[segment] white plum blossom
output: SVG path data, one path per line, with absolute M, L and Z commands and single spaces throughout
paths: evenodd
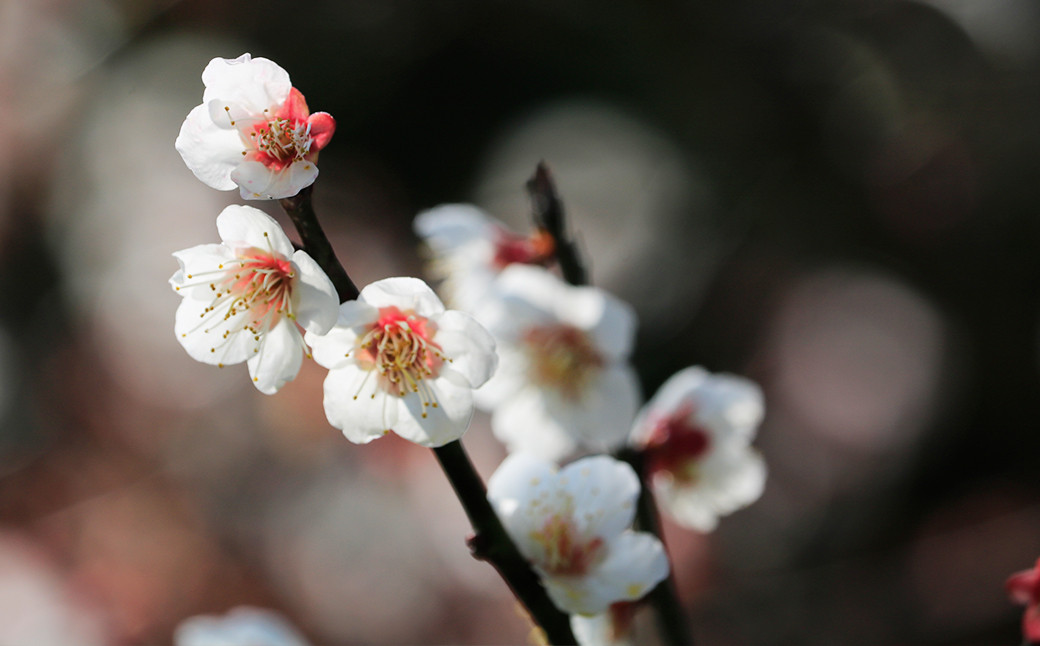
M 627 360 L 633 344 L 636 320 L 631 307 L 599 288 L 569 286 L 547 270 L 529 265 L 511 265 L 502 272 L 485 303 L 474 314 L 492 333 L 498 345 L 500 364 L 495 376 L 477 392 L 477 405 L 492 412 L 492 432 L 512 451 L 528 451 L 550 460 L 559 460 L 582 448 L 604 453 L 625 443 L 639 404 L 639 389 L 636 375 Z
M 460 438 L 467 428 L 473 412 L 473 389 L 485 383 L 495 370 L 497 360 L 493 338 L 476 320 L 463 312 L 447 310 L 431 288 L 417 278 L 398 277 L 380 280 L 363 288 L 357 300 L 341 304 L 338 322 L 327 335 L 307 334 L 316 361 L 330 371 L 324 383 L 324 405 L 327 419 L 354 443 L 367 443 L 391 431 L 425 447 L 437 447 Z
M 715 530 L 719 517 L 740 509 L 756 501 L 763 492 L 767 469 L 759 453 L 750 446 L 764 414 L 763 396 L 758 386 L 747 379 L 725 374 L 712 374 L 699 367 L 689 367 L 672 376 L 645 406 L 634 425 L 631 438 L 632 443 L 643 451 L 645 473 L 663 509 L 681 525 L 704 532 Z
M 488 498 L 511 538 L 539 576 L 549 596 L 560 610 L 571 614 L 594 615 L 605 612 L 614 602 L 638 600 L 668 575 L 668 560 L 661 542 L 652 534 L 630 530 L 640 489 L 638 477 L 629 465 L 608 456 L 599 455 L 580 459 L 557 471 L 555 465 L 526 453 L 513 453 L 503 462 L 488 481 Z
M 183 299 L 176 312 L 175 333 L 178 340 L 193 359 L 220 366 L 246 362 L 255 387 L 265 394 L 272 394 L 298 374 L 306 348 L 297 324 L 317 334 L 327 332 L 336 321 L 338 299 L 331 281 L 313 259 L 304 251 L 296 251 L 276 221 L 258 209 L 246 206 L 230 205 L 215 220 L 222 243 L 200 245 L 173 253 L 181 267 L 170 279 L 171 286 Z
M 469 204 L 445 204 L 420 212 L 413 222 L 415 231 L 424 241 L 433 254 L 431 270 L 435 277 L 442 280 L 440 291 L 452 306 L 465 311 L 473 311 L 485 298 L 494 280 L 503 269 L 513 263 L 547 266 L 552 262 L 554 255 L 554 241 L 548 232 L 537 230 L 530 237 L 515 233 L 477 207 Z
M 316 163 L 318 152 L 327 145 L 335 129 L 335 120 L 326 112 L 310 113 L 304 97 L 291 83 L 288 73 L 275 63 L 265 58 L 253 58 L 247 53 L 235 59 L 213 58 L 201 75 L 205 86 L 202 103 L 189 112 L 174 145 L 190 170 L 204 183 L 219 190 L 232 190 L 238 186 L 242 199 L 279 199 L 293 196 L 314 182 L 318 174 Z
M 307 646 L 305 639 L 280 615 L 272 611 L 256 608 L 243 606 L 232 609 L 224 616 L 201 615 L 188 618 L 179 624 L 174 633 L 174 646 Z

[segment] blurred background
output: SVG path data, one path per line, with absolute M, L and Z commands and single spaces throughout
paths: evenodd
M 410 223 L 417 211 L 445 202 L 473 202 L 523 231 L 530 211 L 523 185 L 541 159 L 550 165 L 597 284 L 633 303 L 641 318 L 635 361 L 647 396 L 672 373 L 690 364 L 749 376 L 766 391 L 767 417 L 757 442 L 771 470 L 764 498 L 708 535 L 666 527 L 683 601 L 700 644 L 1018 644 L 1021 611 L 1005 598 L 1004 579 L 1040 557 L 1040 253 L 1040 5 L 1033 0 L 730 0 L 722 2 L 300 1 L 1 0 L 0 5 L 0 462 L 0 643 L 17 646 L 165 644 L 183 618 L 248 603 L 281 611 L 316 644 L 524 644 L 529 628 L 491 568 L 470 558 L 463 542 L 470 529 L 430 452 L 392 437 L 358 448 L 326 423 L 321 406 L 322 370 L 311 362 L 283 392 L 268 398 L 251 388 L 243 365 L 220 370 L 192 362 L 173 339 L 172 251 L 216 239 L 214 216 L 238 194 L 213 191 L 191 176 L 172 146 L 181 122 L 202 97 L 201 71 L 210 59 L 249 52 L 281 63 L 312 107 L 337 117 L 337 134 L 321 156 L 316 206 L 347 269 L 358 283 L 424 271 Z M 486 478 L 504 456 L 480 414 L 464 441 Z M 655 643 L 647 618 L 641 643 Z

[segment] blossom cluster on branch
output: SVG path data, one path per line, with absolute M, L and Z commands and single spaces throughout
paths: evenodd
M 414 277 L 388 277 L 356 290 L 330 250 L 310 205 L 310 187 L 318 176 L 317 157 L 335 132 L 335 120 L 325 112 L 311 113 L 302 94 L 275 62 L 245 54 L 233 60 L 214 58 L 203 71 L 204 99 L 185 119 L 175 145 L 190 170 L 207 185 L 222 190 L 239 189 L 242 199 L 280 200 L 304 242 L 298 251 L 274 219 L 251 206 L 229 206 L 215 218 L 220 240 L 173 253 L 180 266 L 169 282 L 181 298 L 174 333 L 192 359 L 219 366 L 246 363 L 254 386 L 272 395 L 296 376 L 305 357 L 327 369 L 323 398 L 326 417 L 350 441 L 362 445 L 391 432 L 434 451 L 474 526 L 473 552 L 496 567 L 552 643 L 622 643 L 629 640 L 633 605 L 657 590 L 674 597 L 668 556 L 653 514 L 654 496 L 677 523 L 702 533 L 713 530 L 721 517 L 753 503 L 762 493 L 766 474 L 763 458 L 750 446 L 764 413 L 762 391 L 747 379 L 689 367 L 674 375 L 643 407 L 638 376 L 630 363 L 637 326 L 636 310 L 607 291 L 584 283 L 586 273 L 565 230 L 562 206 L 544 166 L 528 186 L 536 205 L 532 233 L 514 233 L 473 205 L 449 204 L 421 212 L 414 230 L 432 251 L 432 267 L 449 308 L 428 284 Z M 302 644 L 303 639 L 265 613 L 241 608 L 224 619 L 209 617 L 187 620 L 176 634 L 179 646 L 212 643 Z M 492 431 L 510 453 L 484 487 L 458 442 L 468 428 L 475 408 L 489 412 Z M 669 643 L 689 641 L 682 617 L 661 620 Z M 657 607 L 662 616 L 682 606 L 674 599 Z

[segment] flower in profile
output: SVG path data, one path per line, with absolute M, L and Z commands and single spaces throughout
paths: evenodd
M 465 311 L 473 311 L 486 296 L 494 280 L 505 267 L 515 263 L 548 266 L 554 258 L 554 241 L 549 233 L 539 230 L 528 236 L 517 234 L 472 204 L 445 204 L 420 212 L 414 221 L 415 232 L 422 238 L 433 254 L 431 269 L 436 278 L 442 280 L 440 289 L 445 298 L 452 306 Z
M 181 267 L 170 279 L 171 286 L 183 299 L 176 313 L 175 336 L 192 358 L 202 362 L 220 366 L 246 362 L 254 385 L 265 394 L 273 394 L 298 374 L 306 348 L 297 324 L 317 334 L 327 332 L 336 321 L 338 299 L 331 281 L 313 259 L 304 251 L 296 251 L 276 221 L 256 208 L 233 205 L 223 209 L 216 222 L 222 243 L 201 245 L 173 253 Z
M 638 477 L 627 464 L 603 455 L 580 459 L 557 471 L 555 465 L 525 453 L 513 453 L 501 464 L 488 482 L 488 498 L 511 538 L 539 576 L 550 597 L 559 609 L 570 614 L 593 615 L 604 613 L 614 602 L 638 600 L 668 575 L 669 565 L 661 542 L 651 534 L 630 530 L 640 489 Z
M 1023 633 L 1025 640 L 1029 643 L 1040 643 L 1040 559 L 1032 569 L 1020 571 L 1012 575 L 1006 582 L 1006 588 L 1011 600 L 1027 607 L 1023 616 Z
M 256 608 L 243 606 L 232 609 L 224 616 L 201 615 L 188 618 L 179 624 L 174 633 L 174 646 L 307 646 L 307 642 L 282 616 L 272 611 Z
M 279 199 L 293 196 L 314 182 L 318 174 L 316 163 L 319 151 L 328 144 L 335 129 L 335 120 L 326 112 L 310 113 L 303 95 L 291 85 L 288 72 L 266 58 L 253 58 L 247 53 L 235 59 L 213 58 L 201 75 L 205 86 L 202 104 L 189 111 L 174 145 L 190 169 L 203 183 L 220 190 L 231 190 L 238 186 L 243 199 Z
M 473 390 L 488 380 L 498 363 L 493 338 L 475 319 L 459 311 L 447 310 L 427 284 L 416 278 L 398 277 L 377 281 L 362 289 L 357 300 L 342 303 L 337 324 L 326 336 L 308 333 L 306 339 L 317 362 L 330 370 L 324 384 L 324 403 L 327 419 L 354 443 L 367 443 L 391 431 L 425 447 L 437 447 L 459 438 L 467 429 L 473 410 Z
M 631 307 L 598 288 L 570 286 L 545 269 L 526 265 L 511 265 L 502 272 L 485 303 L 474 314 L 491 332 L 499 347 L 500 366 L 494 377 L 476 393 L 478 405 L 492 412 L 492 430 L 510 451 L 527 451 L 551 460 L 558 460 L 584 447 L 601 453 L 624 444 L 639 404 L 639 391 L 636 376 L 627 359 L 632 347 L 636 321 Z
M 714 375 L 699 367 L 689 367 L 672 376 L 645 406 L 634 425 L 630 441 L 643 452 L 645 473 L 664 509 L 681 525 L 706 532 L 715 529 L 719 517 L 745 507 L 759 498 L 764 488 L 766 469 L 761 456 L 750 446 L 764 413 L 763 397 L 757 385 L 743 378 L 722 374 Z

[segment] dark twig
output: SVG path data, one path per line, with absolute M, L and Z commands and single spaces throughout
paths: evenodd
M 332 247 L 316 216 L 312 202 L 312 194 L 313 184 L 301 190 L 297 195 L 279 200 L 281 206 L 291 219 L 300 236 L 305 250 L 328 275 L 334 286 L 341 302 L 358 299 L 359 290 L 350 278 L 342 265 L 338 260 Z
M 459 441 L 455 441 L 440 447 L 433 449 L 444 471 L 452 485 L 475 531 L 475 536 L 469 541 L 474 557 L 488 562 L 495 568 L 544 631 L 551 644 L 576 644 L 575 639 L 571 631 L 568 615 L 561 612 L 548 597 L 537 576 L 515 546 L 488 502 L 484 485 Z
M 533 218 L 536 226 L 548 232 L 553 237 L 556 257 L 565 281 L 573 285 L 584 285 L 588 283 L 587 271 L 581 260 L 577 246 L 567 232 L 565 216 L 562 204 L 547 166 L 544 162 L 539 162 L 534 175 L 525 185 L 532 201 Z
M 674 573 L 670 568 L 668 576 L 663 580 L 645 597 L 657 611 L 658 626 L 667 643 L 673 646 L 688 646 L 693 644 L 693 639 L 686 621 L 684 611 L 679 601 Z M 639 476 L 642 486 L 637 505 L 636 525 L 638 529 L 652 533 L 664 542 L 655 501 L 643 468 L 643 454 L 635 449 L 628 448 L 618 451 L 617 457 L 630 464 Z
M 568 616 L 557 609 L 548 597 L 537 576 L 519 552 L 487 500 L 485 487 L 460 442 L 456 441 L 433 450 L 473 526 L 476 535 L 468 542 L 475 557 L 487 561 L 495 568 L 546 634 L 551 644 L 563 646 L 576 643 L 570 628 Z M 336 256 L 315 214 L 311 199 L 311 187 L 307 187 L 294 197 L 280 200 L 280 204 L 292 220 L 302 240 L 304 248 L 331 278 L 341 301 L 356 300 L 360 293 Z
M 553 237 L 556 255 L 564 280 L 572 285 L 580 286 L 588 284 L 588 276 L 575 243 L 568 235 L 563 206 L 546 164 L 542 162 L 537 166 L 534 176 L 527 182 L 526 187 L 531 197 L 534 223 Z M 693 643 L 678 596 L 673 572 L 670 568 L 668 577 L 660 583 L 647 595 L 647 599 L 656 610 L 661 631 L 668 643 L 674 646 L 685 646 Z M 642 454 L 634 449 L 623 449 L 617 456 L 633 466 L 640 478 L 641 492 L 638 501 L 636 523 L 641 530 L 651 532 L 663 541 L 660 524 L 653 495 L 642 468 Z
M 564 280 L 570 284 L 578 286 L 588 284 L 588 275 L 575 243 L 568 235 L 563 206 L 546 164 L 542 161 L 537 167 L 534 175 L 525 185 L 531 197 L 534 223 L 553 237 L 556 255 Z M 674 574 L 670 569 L 668 577 L 660 583 L 646 597 L 656 610 L 661 631 L 669 644 L 676 646 L 691 645 L 693 641 L 678 597 Z M 631 464 L 639 476 L 642 487 L 638 502 L 636 523 L 639 528 L 652 533 L 663 541 L 660 524 L 653 495 L 642 468 L 642 454 L 636 450 L 626 448 L 618 452 L 618 457 Z

